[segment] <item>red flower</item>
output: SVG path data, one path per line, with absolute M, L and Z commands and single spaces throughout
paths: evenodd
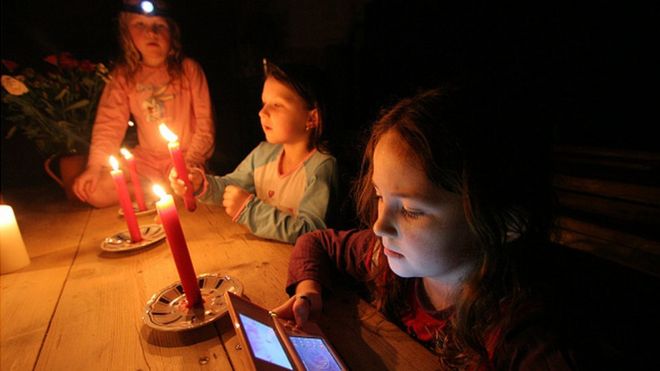
M 109 71 L 101 64 L 96 64 L 89 60 L 79 60 L 69 53 L 59 53 L 45 57 L 39 64 L 39 70 L 17 65 L 17 63 L 7 60 L 2 60 L 2 84 L 0 88 L 2 95 L 2 119 L 4 128 L 6 121 L 23 131 L 26 137 L 34 141 L 40 151 L 47 155 L 87 150 L 91 135 L 91 131 L 99 99 L 108 78 Z M 21 74 L 14 76 L 19 70 Z M 8 73 L 5 69 L 14 71 Z
M 61 68 L 66 69 L 74 69 L 78 67 L 80 63 L 69 53 L 65 52 L 60 54 L 59 59 L 59 63 Z
M 50 55 L 46 57 L 45 56 L 44 61 L 45 61 L 50 64 L 56 66 L 58 66 L 58 57 L 55 55 Z
M 81 62 L 80 63 L 80 69 L 85 72 L 91 72 L 95 71 L 96 67 L 96 65 L 89 60 L 86 59 Z
M 1 61 L 4 66 L 11 72 L 13 72 L 18 66 L 19 65 L 15 62 L 8 60 L 2 59 Z

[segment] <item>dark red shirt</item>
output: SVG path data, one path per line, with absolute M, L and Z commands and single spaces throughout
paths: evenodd
M 361 282 L 365 282 L 372 267 L 374 248 L 378 242 L 378 237 L 370 230 L 351 230 L 345 231 L 320 230 L 304 235 L 297 240 L 291 256 L 287 284 L 287 292 L 292 295 L 298 282 L 309 279 L 317 281 L 326 289 L 333 289 L 338 274 L 347 275 Z M 525 312 L 523 317 L 509 328 L 498 330 L 487 336 L 486 344 L 491 365 L 480 365 L 477 369 L 534 370 L 569 370 L 578 368 L 574 364 L 572 351 L 568 350 L 560 337 L 549 326 L 552 322 L 540 311 L 533 310 Z M 438 334 L 446 332 L 450 317 L 453 313 L 453 308 L 437 311 L 425 304 L 420 291 L 419 279 L 408 296 L 411 310 L 400 318 L 390 318 L 390 320 L 400 325 L 413 337 L 435 352 Z

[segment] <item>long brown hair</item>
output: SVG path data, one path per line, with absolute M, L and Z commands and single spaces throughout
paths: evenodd
M 132 40 L 129 28 L 129 22 L 133 13 L 122 11 L 119 15 L 118 20 L 119 44 L 122 52 L 118 59 L 117 66 L 122 67 L 125 71 L 128 82 L 133 82 L 135 76 L 141 67 L 141 63 L 142 57 Z M 170 34 L 170 50 L 167 56 L 166 61 L 168 72 L 172 79 L 176 79 L 182 76 L 183 70 L 182 64 L 184 57 L 182 48 L 180 28 L 176 22 L 170 17 L 163 17 L 166 21 L 168 25 Z
M 400 101 L 391 108 L 383 111 L 380 118 L 372 127 L 362 163 L 360 177 L 354 188 L 358 213 L 364 226 L 372 226 L 377 218 L 377 208 L 372 181 L 374 148 L 384 133 L 392 130 L 397 132 L 408 151 L 420 165 L 432 183 L 461 196 L 466 218 L 477 244 L 479 254 L 476 269 L 463 280 L 462 288 L 455 298 L 455 311 L 450 321 L 453 329 L 451 346 L 440 355 L 446 365 L 455 364 L 457 359 L 487 362 L 486 336 L 499 326 L 506 326 L 518 304 L 524 302 L 527 296 L 526 264 L 534 246 L 545 242 L 551 221 L 551 196 L 545 146 L 539 145 L 525 128 L 533 122 L 531 112 L 514 104 L 514 96 L 482 86 L 468 85 L 430 90 Z M 378 254 L 378 264 L 372 276 L 375 305 L 392 319 L 396 320 L 409 309 L 407 294 L 417 278 L 400 278 L 391 271 L 383 254 Z

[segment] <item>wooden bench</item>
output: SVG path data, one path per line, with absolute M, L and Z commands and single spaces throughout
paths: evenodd
M 655 338 L 660 330 L 660 306 L 657 301 L 660 296 L 660 153 L 607 150 L 595 148 L 562 146 L 555 149 L 555 169 L 553 181 L 559 204 L 557 227 L 555 236 L 557 260 L 551 263 L 551 279 L 563 294 L 559 307 L 569 314 L 564 321 L 565 326 L 581 329 L 587 344 L 597 346 L 607 357 L 601 360 L 605 369 L 659 369 L 655 342 L 646 340 Z
M 555 149 L 555 167 L 554 186 L 558 197 L 559 207 L 558 230 L 554 240 L 559 244 L 585 251 L 645 273 L 660 277 L 660 153 L 606 150 L 592 148 L 570 147 L 564 146 Z

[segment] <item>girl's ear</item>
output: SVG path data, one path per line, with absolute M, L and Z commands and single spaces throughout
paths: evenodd
M 319 124 L 319 113 L 317 108 L 313 108 L 315 109 L 310 110 L 308 114 L 308 119 L 306 123 L 306 130 L 310 130 L 312 128 L 316 128 Z

